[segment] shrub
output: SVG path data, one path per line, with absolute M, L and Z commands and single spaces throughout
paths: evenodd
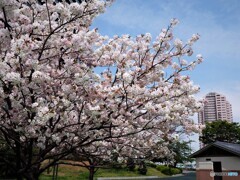
M 117 162 L 113 162 L 109 163 L 112 168 L 117 169 L 122 169 L 123 168 L 121 163 Z
M 176 168 L 180 170 L 180 173 L 184 172 L 183 171 L 183 169 L 181 168 Z
M 162 171 L 161 172 L 166 175 L 172 175 L 171 170 L 171 168 L 166 166 L 165 167 L 167 168 L 162 169 Z
M 170 168 L 171 174 L 173 175 L 182 173 L 181 172 L 181 170 L 177 168 Z
M 156 169 L 160 171 L 164 174 L 167 175 L 172 175 L 179 174 L 183 171 L 181 169 L 168 167 L 169 166 L 159 165 Z
M 159 165 L 155 168 L 159 171 L 162 172 L 162 170 L 168 168 L 168 167 L 163 165 Z
M 151 162 L 147 162 L 146 165 L 153 168 L 157 168 L 157 165 L 155 163 Z

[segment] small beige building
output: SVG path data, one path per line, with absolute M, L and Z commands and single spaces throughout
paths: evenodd
M 217 141 L 215 142 L 210 144 L 201 149 L 194 153 L 190 156 L 192 158 L 196 158 L 196 179 L 199 180 L 240 180 L 240 144 L 229 143 Z

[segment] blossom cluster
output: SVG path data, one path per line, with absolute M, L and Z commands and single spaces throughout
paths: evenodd
M 201 109 L 202 104 L 193 97 L 199 91 L 199 87 L 194 85 L 185 72 L 192 69 L 204 59 L 199 54 L 195 61 L 187 61 L 185 57 L 193 55 L 192 44 L 198 40 L 199 35 L 195 35 L 186 43 L 173 36 L 173 28 L 179 22 L 174 18 L 168 28 L 162 30 L 154 41 L 149 33 L 140 35 L 135 38 L 128 35 L 116 36 L 111 38 L 101 35 L 97 29 L 91 29 L 90 25 L 96 16 L 103 11 L 110 1 L 96 0 L 87 1 L 80 4 L 54 3 L 50 0 L 45 2 L 44 6 L 39 4 L 32 0 L 11 1 L 5 0 L 0 3 L 4 10 L 0 14 L 0 36 L 2 44 L 0 46 L 0 102 L 1 106 L 0 115 L 0 129 L 16 142 L 12 134 L 20 137 L 21 145 L 23 149 L 33 141 L 43 152 L 55 154 L 64 152 L 68 149 L 96 147 L 96 143 L 102 142 L 104 147 L 107 140 L 114 144 L 125 153 L 134 153 L 136 149 L 140 150 L 147 149 L 153 145 L 159 140 L 163 141 L 165 137 L 170 138 L 178 126 L 188 127 L 191 122 L 189 117 Z M 165 142 L 159 150 L 165 155 L 169 154 Z M 42 161 L 43 153 L 39 161 Z

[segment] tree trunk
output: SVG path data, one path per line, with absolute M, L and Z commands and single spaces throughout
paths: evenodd
M 40 175 L 39 170 L 40 166 L 38 165 L 34 165 L 36 166 L 32 166 L 28 171 L 23 173 L 23 175 L 24 179 L 29 180 L 38 180 Z
M 17 175 L 17 180 L 24 180 L 22 179 L 31 180 L 38 180 L 39 179 L 39 175 L 33 172 L 28 172 L 30 173 L 26 173 Z
M 22 177 L 18 175 L 17 178 L 17 180 L 22 180 L 23 178 Z
M 29 173 L 25 175 L 26 179 L 29 180 L 38 180 L 39 179 L 39 175 L 38 175 L 34 173 Z
M 177 165 L 177 162 L 174 162 L 173 166 L 174 166 L 175 169 Z
M 89 170 L 89 180 L 93 180 L 95 171 L 93 170 L 95 170 L 94 165 L 90 165 Z

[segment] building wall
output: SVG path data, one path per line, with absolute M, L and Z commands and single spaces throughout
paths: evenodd
M 198 114 L 198 122 L 202 124 L 205 124 L 205 121 L 209 121 L 209 122 L 217 120 L 226 120 L 230 122 L 234 121 L 233 120 L 232 113 L 232 107 L 230 103 L 226 100 L 226 97 L 220 94 L 213 92 L 211 92 L 205 96 L 205 98 L 207 101 L 207 102 L 204 106 L 204 107 L 203 111 Z
M 237 172 L 238 174 L 238 176 L 223 176 L 223 180 L 239 180 L 240 178 L 240 170 L 237 171 L 233 170 L 229 170 L 232 172 Z M 227 172 L 229 172 L 228 170 Z
M 199 162 L 207 162 L 206 158 L 207 159 L 211 159 L 212 163 L 214 161 L 220 161 L 222 165 L 222 170 L 239 170 L 240 172 L 240 157 L 233 156 L 230 156 L 226 157 L 200 157 L 196 158 L 196 167 L 198 170 L 199 166 Z
M 214 180 L 214 177 L 211 177 L 210 174 L 212 170 L 210 170 L 202 169 L 204 170 L 200 169 L 202 170 L 197 170 L 196 173 L 196 180 Z
M 196 158 L 196 179 L 199 180 L 214 180 L 214 177 L 210 177 L 212 176 L 210 175 L 213 170 L 213 166 L 212 168 L 211 162 L 218 161 L 220 161 L 222 166 L 222 172 L 238 172 L 238 176 L 224 176 L 223 175 L 222 180 L 239 180 L 240 178 L 240 157 L 232 156 L 228 157 L 200 157 Z M 211 159 L 211 161 L 207 161 L 206 159 Z M 201 165 L 200 163 L 201 161 Z
M 196 175 L 196 180 L 214 180 L 214 177 L 210 176 L 212 170 L 208 170 L 202 169 L 204 170 L 197 170 Z M 234 172 L 238 172 L 239 175 L 237 176 L 222 176 L 222 180 L 239 180 L 240 178 L 240 171 L 234 171 Z M 233 172 L 233 170 L 231 171 Z

